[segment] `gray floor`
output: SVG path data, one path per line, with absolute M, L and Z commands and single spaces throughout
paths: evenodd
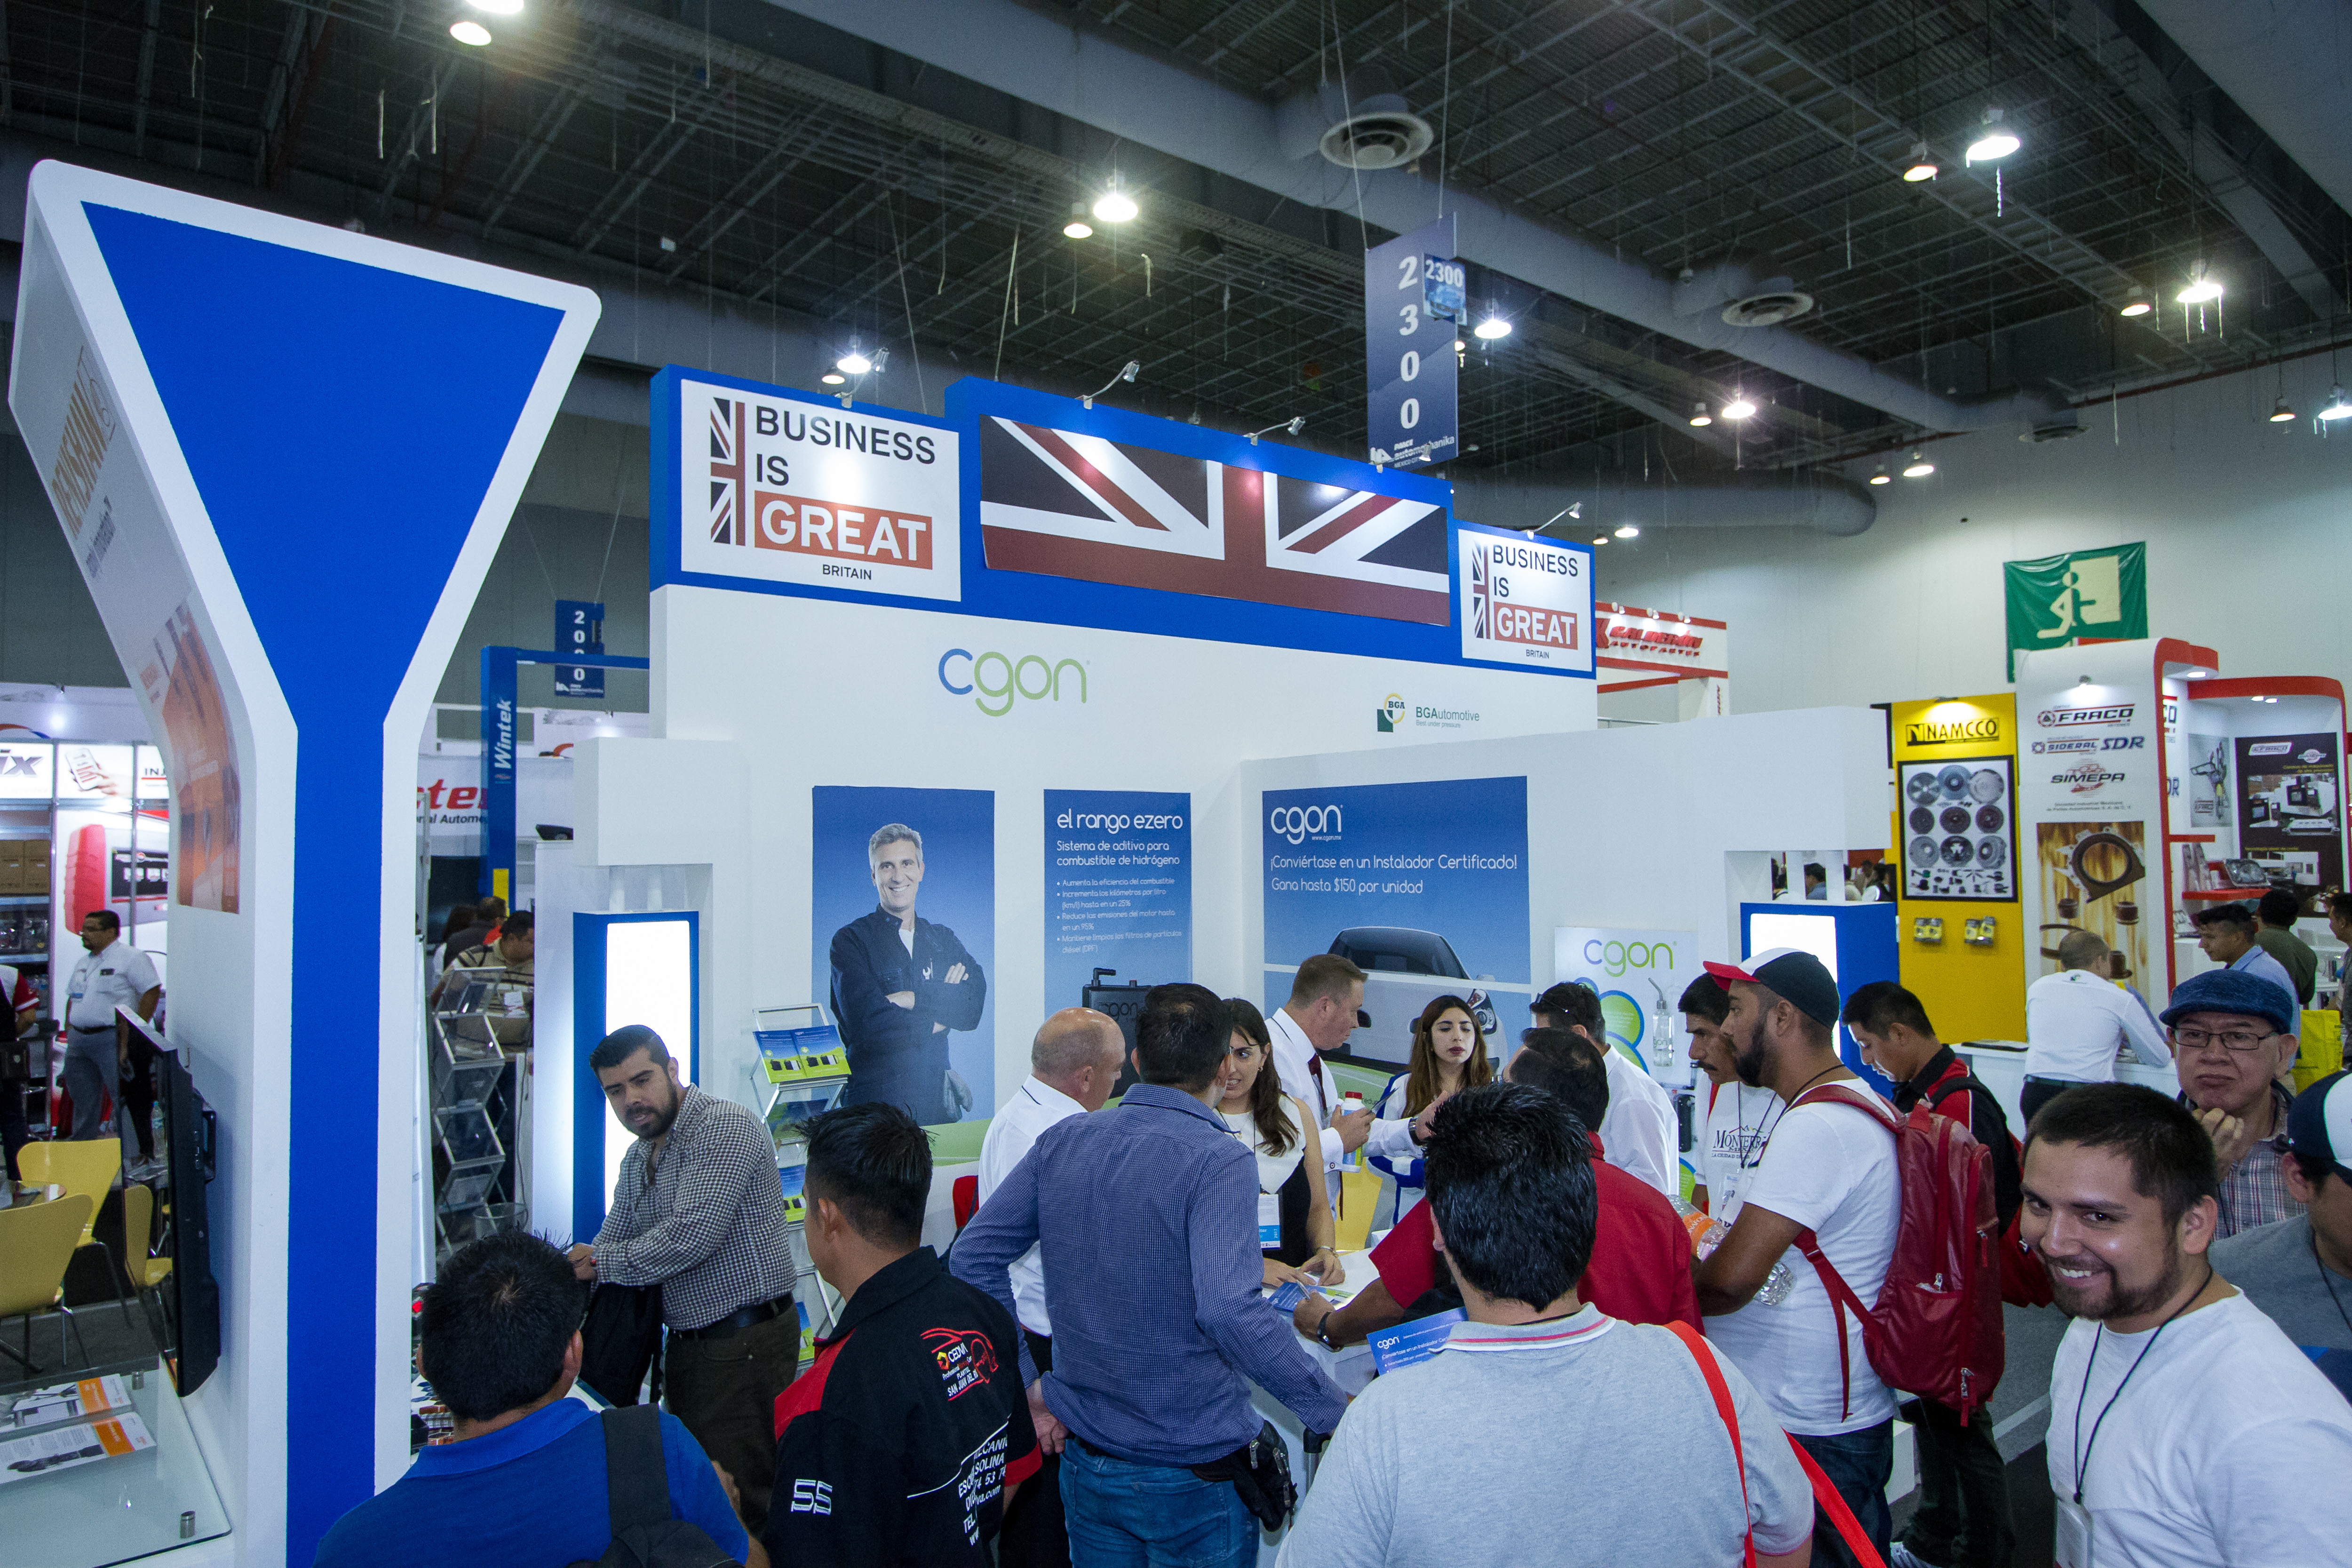
M 2055 1352 L 2069 1320 L 2053 1307 L 2035 1308 L 2004 1307 L 2006 1350 L 2004 1374 L 1989 1408 L 2000 1450 L 2008 1463 L 2009 1491 L 2018 1542 L 2011 1568 L 2049 1568 L 2053 1561 L 2053 1516 L 2042 1442 L 2047 1428 L 2049 1376 Z M 1916 1500 L 1906 1500 L 1894 1510 L 1897 1535 L 1907 1521 Z

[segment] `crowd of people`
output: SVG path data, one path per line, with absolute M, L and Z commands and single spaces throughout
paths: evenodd
M 1590 988 L 1553 986 L 1517 1041 L 1490 1041 L 1468 1001 L 1440 996 L 1413 1023 L 1410 1065 L 1362 1110 L 1340 1100 L 1330 1067 L 1361 1006 L 1363 972 L 1336 954 L 1308 958 L 1272 1016 L 1191 983 L 1152 988 L 1128 1042 L 1111 1018 L 1077 1007 L 1049 1016 L 981 1152 L 979 1205 L 943 1260 L 920 1242 L 933 1171 L 929 1138 L 903 1106 L 868 1100 L 808 1123 L 806 1253 L 842 1304 L 803 1372 L 785 1216 L 767 1131 L 747 1110 L 689 1085 L 652 1030 L 621 1029 L 589 1058 L 613 1112 L 635 1137 L 600 1235 L 570 1249 L 509 1234 L 461 1249 L 423 1294 L 420 1369 L 456 1418 L 456 1436 L 328 1532 L 319 1563 L 575 1562 L 667 1531 L 714 1561 L 785 1564 L 1249 1564 L 1290 1510 L 1282 1438 L 1253 1404 L 1253 1385 L 1290 1410 L 1323 1455 L 1279 1548 L 1284 1564 L 2011 1563 L 2012 1498 L 1987 1407 L 2000 1373 L 2000 1301 L 2054 1304 L 2071 1318 L 2049 1379 L 2048 1470 L 2059 1562 L 2074 1567 L 2339 1562 L 2345 1539 L 2334 1488 L 2352 1446 L 2352 1074 L 2287 1091 L 2300 1015 L 2293 991 L 2248 963 L 2192 976 L 2156 1021 L 2105 998 L 2106 952 L 2071 935 L 2060 972 L 2032 988 L 2038 1093 L 2020 1131 L 1899 984 L 1840 989 L 1817 958 L 1788 949 L 1708 969 L 1679 999 L 1692 1058 L 1709 1082 L 1683 1197 L 1670 1101 L 1610 1043 Z M 597 1349 L 590 1289 L 658 1291 L 664 1413 L 566 1398 Z M 1335 1300 L 1339 1172 L 1360 1150 L 1382 1174 L 1372 1279 Z M 1347 1395 L 1315 1352 L 1446 1313 L 1443 1348 Z M 1906 1325 L 1922 1290 L 1991 1313 L 1943 1330 L 1975 1348 L 1957 1384 L 1930 1377 Z M 1898 1542 L 1886 1500 L 1898 1415 L 1916 1434 L 1919 1499 Z M 2179 1059 L 2179 1097 L 2111 1080 L 2121 1049 Z M 1839 1055 L 1841 1025 L 1894 1090 L 1882 1100 Z M 1950 1174 L 1966 1203 L 1921 1202 L 1907 1184 Z M 1915 1262 L 1942 1242 L 1958 1264 L 1923 1281 Z M 1105 1109 L 1126 1065 L 1138 1081 Z

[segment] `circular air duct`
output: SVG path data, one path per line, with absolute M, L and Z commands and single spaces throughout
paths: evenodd
M 1353 104 L 1354 112 L 1331 124 L 1320 138 L 1319 152 L 1327 161 L 1342 167 L 1372 172 L 1404 165 L 1418 158 L 1432 145 L 1435 134 L 1427 121 L 1406 109 L 1401 97 L 1385 94 Z
M 1809 312 L 1815 304 L 1811 295 L 1794 289 L 1759 293 L 1733 300 L 1721 310 L 1721 319 L 1729 325 L 1745 328 L 1762 328 L 1777 326 Z

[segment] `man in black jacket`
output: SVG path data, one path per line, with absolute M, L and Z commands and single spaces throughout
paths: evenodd
M 1904 1407 L 1916 1427 L 1922 1500 L 1889 1561 L 1900 1568 L 1924 1563 L 1932 1568 L 2006 1568 L 2014 1553 L 2015 1539 L 2005 1474 L 1987 1409 L 1982 1405 L 1964 1426 L 1953 1409 L 1923 1398 Z M 1941 1042 L 1916 995 L 1891 981 L 1860 986 L 1848 1000 L 1841 1016 L 1872 1065 L 1895 1081 L 1894 1106 L 1906 1115 L 1916 1103 L 1963 1124 L 1990 1153 L 1997 1220 L 2004 1235 L 2022 1202 L 2019 1152 L 2000 1105 Z
M 1040 1468 L 1041 1458 L 1019 1367 L 1015 1326 L 1008 1311 L 980 1289 L 955 1279 L 919 1237 L 932 1171 L 928 1136 L 902 1110 L 872 1102 L 829 1111 L 808 1123 L 806 1240 L 813 1266 L 844 1300 L 842 1313 L 811 1367 L 776 1400 L 777 1463 L 764 1539 L 775 1564 L 856 1564 L 860 1568 L 986 1567 L 1011 1493 Z
M 877 830 L 869 840 L 869 868 L 877 897 L 877 910 L 836 930 L 830 944 L 831 1002 L 853 1069 L 843 1103 L 878 1101 L 898 1105 L 924 1123 L 956 1121 L 964 1110 L 949 1085 L 949 1032 L 977 1027 L 987 994 L 985 974 L 951 929 L 918 918 L 914 907 L 925 870 L 920 835 L 911 827 L 894 822 Z

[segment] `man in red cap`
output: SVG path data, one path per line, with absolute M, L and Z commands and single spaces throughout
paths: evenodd
M 1713 1252 L 1695 1265 L 1694 1279 L 1708 1337 L 1733 1358 L 1838 1489 L 1884 1560 L 1890 1550 L 1891 1517 L 1884 1492 L 1892 1468 L 1894 1400 L 1865 1358 L 1859 1321 L 1848 1319 L 1842 1354 L 1839 1319 L 1816 1270 L 1791 1248 L 1801 1231 L 1812 1230 L 1826 1258 L 1862 1301 L 1875 1301 L 1892 1259 L 1901 1206 L 1895 1141 L 1886 1125 L 1856 1106 L 1801 1098 L 1831 1083 L 1864 1089 L 1834 1050 L 1840 1000 L 1835 982 L 1818 957 L 1784 947 L 1758 954 L 1742 964 L 1706 963 L 1731 997 L 1723 1028 L 1741 1082 L 1772 1089 L 1788 1108 L 1766 1130 L 1761 1159 L 1724 1215 L 1731 1228 Z M 1815 1534 L 1815 1562 L 1839 1565 L 1853 1561 L 1834 1529 L 1822 1527 Z M 1787 1254 L 1786 1294 L 1763 1289 Z

